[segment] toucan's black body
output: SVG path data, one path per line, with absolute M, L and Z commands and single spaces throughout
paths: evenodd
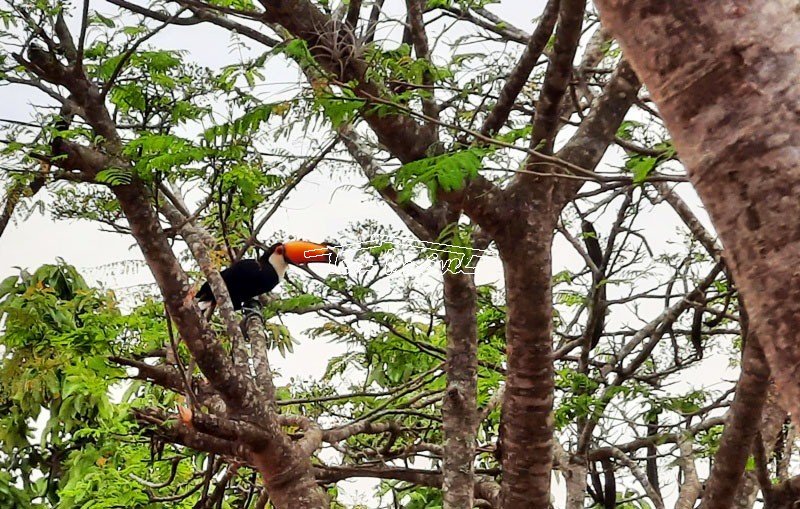
M 262 294 L 269 292 L 277 286 L 280 281 L 279 275 L 275 269 L 269 262 L 267 257 L 262 257 L 259 261 L 252 259 L 247 259 L 236 262 L 228 268 L 221 271 L 221 275 L 226 284 L 234 309 L 238 310 L 242 308 L 242 304 Z M 196 296 L 199 302 L 215 303 L 215 298 L 207 281 L 201 287 Z

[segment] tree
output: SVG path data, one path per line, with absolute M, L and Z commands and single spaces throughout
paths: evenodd
M 0 484 L 0 503 L 5 507 L 82 507 L 99 493 L 115 504 L 131 505 L 148 501 L 145 487 L 134 474 L 147 476 L 148 466 L 142 459 L 149 456 L 148 448 L 136 446 L 139 428 L 127 404 L 114 404 L 110 393 L 112 385 L 125 377 L 124 369 L 106 362 L 106 356 L 135 338 L 160 338 L 159 304 L 155 302 L 146 303 L 137 313 L 122 316 L 111 292 L 99 292 L 89 288 L 75 269 L 61 263 L 41 267 L 32 274 L 24 271 L 3 281 L 0 290 L 0 312 L 6 320 L 1 342 L 6 352 L 0 376 L 0 396 L 3 407 L 3 475 Z M 32 440 L 37 418 L 45 423 L 39 431 L 42 441 Z M 148 390 L 148 397 L 160 398 L 158 393 Z M 175 477 L 186 480 L 185 471 Z
M 587 498 L 601 506 L 664 506 L 658 472 L 669 468 L 661 456 L 675 455 L 683 478 L 679 506 L 692 507 L 703 488 L 696 464 L 710 460 L 719 445 L 722 464 L 736 469 L 740 456 L 725 460 L 719 432 L 732 389 L 671 395 L 662 387 L 740 334 L 737 296 L 717 245 L 666 182 L 683 180 L 670 140 L 649 101 L 638 97 L 639 79 L 583 1 L 549 1 L 531 34 L 497 17 L 482 4 L 407 1 L 400 19 L 384 3 L 270 2 L 172 2 L 149 6 L 111 0 L 130 13 L 112 19 L 82 4 L 72 24 L 66 5 L 5 3 L 11 49 L 1 56 L 4 83 L 33 86 L 56 103 L 39 124 L 13 126 L 5 150 L 18 164 L 8 172 L 7 218 L 24 194 L 58 182 L 51 207 L 60 218 L 89 217 L 136 239 L 158 287 L 168 316 L 152 325 L 154 345 L 133 343 L 110 356 L 153 391 L 134 394 L 136 420 L 155 445 L 197 461 L 151 458 L 154 471 L 136 475 L 153 505 L 170 496 L 197 507 L 236 502 L 241 506 L 328 507 L 337 481 L 354 477 L 384 478 L 382 489 L 411 507 L 548 507 L 553 467 L 565 475 L 567 508 L 583 507 Z M 457 246 L 442 262 L 448 267 L 494 245 L 503 265 L 503 288 L 477 284 L 472 274 L 445 272 L 440 285 L 427 291 L 391 282 L 385 271 L 394 250 L 381 243 L 361 252 L 374 268 L 360 275 L 298 278 L 280 300 L 265 302 L 264 319 L 234 314 L 218 272 L 219 263 L 243 256 L 299 181 L 322 165 L 339 161 L 356 166 L 367 191 L 395 211 L 417 240 Z M 269 345 L 289 346 L 291 333 L 270 320 L 285 313 L 315 313 L 325 320 L 313 333 L 351 343 L 353 354 L 331 361 L 326 378 L 309 387 L 276 388 L 268 357 Z M 190 62 L 185 55 L 148 44 L 171 24 L 189 30 L 211 23 L 258 44 L 262 53 L 215 71 Z M 670 204 L 696 240 L 668 253 L 652 252 L 653 234 L 639 227 L 650 201 Z M 289 100 L 264 101 L 256 90 L 274 59 L 296 66 L 306 80 Z M 184 254 L 208 277 L 220 305 L 219 320 L 205 321 L 192 301 L 190 278 L 179 261 Z M 291 138 L 314 129 L 324 134 L 299 165 L 268 134 Z M 752 382 L 751 400 L 763 405 L 767 382 L 755 349 L 744 361 Z M 483 41 L 493 53 L 474 55 L 440 43 L 450 30 L 466 30 L 463 42 Z M 553 274 L 551 252 L 555 236 L 576 252 L 578 262 Z M 342 233 L 346 241 L 366 241 L 378 234 L 403 237 L 373 224 Z M 516 49 L 510 72 L 483 64 L 507 45 Z M 609 148 L 625 163 L 618 173 L 596 170 Z M 356 367 L 348 394 L 336 395 L 335 376 Z M 177 492 L 171 467 L 187 474 L 196 491 Z M 773 419 L 762 426 L 763 439 L 778 435 Z M 230 106 L 225 121 L 214 115 L 218 100 Z M 638 308 L 657 298 L 664 305 L 653 313 Z M 401 27 L 401 40 L 388 36 L 391 26 Z M 754 460 L 763 474 L 767 452 Z
M 418 164 L 398 173 L 392 186 L 383 188 L 385 194 L 420 183 L 420 176 L 425 176 L 438 203 L 426 213 L 412 203 L 403 203 L 401 193 L 396 205 L 417 216 L 424 238 L 439 237 L 447 224 L 455 223 L 463 211 L 497 244 L 504 262 L 508 300 L 507 334 L 509 365 L 500 434 L 504 479 L 500 495 L 505 505 L 541 507 L 549 503 L 549 475 L 552 453 L 552 419 L 553 378 L 551 344 L 550 259 L 551 237 L 559 212 L 579 189 L 579 182 L 554 188 L 554 179 L 532 169 L 542 160 L 534 149 L 543 141 L 545 160 L 560 163 L 560 167 L 593 168 L 605 151 L 629 106 L 635 99 L 638 82 L 628 66 L 623 64 L 606 90 L 605 101 L 599 101 L 570 144 L 550 159 L 561 106 L 581 32 L 585 2 L 552 3 L 539 32 L 527 37 L 527 48 L 506 87 L 499 93 L 506 98 L 482 124 L 477 142 L 498 130 L 508 117 L 511 105 L 540 56 L 557 17 L 560 21 L 553 52 L 528 146 L 532 157 L 505 189 L 474 173 L 475 165 L 464 165 L 461 140 L 442 138 L 440 107 L 418 90 L 412 90 L 410 96 L 419 95 L 423 122 L 418 122 L 406 111 L 393 111 L 398 100 L 368 73 L 370 59 L 347 40 L 360 14 L 351 9 L 350 26 L 308 2 L 285 2 L 264 5 L 265 11 L 246 14 L 281 27 L 308 51 L 299 54 L 300 64 L 313 80 L 321 75 L 364 104 L 363 116 L 381 144 L 400 162 L 408 165 L 434 154 L 427 164 Z M 462 412 L 448 412 L 457 422 L 472 423 L 476 414 L 474 391 L 475 380 L 474 327 L 463 323 L 464 331 L 451 331 L 448 398 L 455 399 Z M 445 485 L 449 485 L 446 506 L 471 506 L 471 476 L 474 435 L 473 426 L 453 426 L 453 437 L 445 442 L 463 451 L 445 455 Z M 408 3 L 408 39 L 420 66 L 420 86 L 432 85 L 438 72 L 430 63 L 430 50 L 420 2 Z M 445 310 L 449 314 L 472 315 L 470 299 L 460 298 L 462 310 Z M 435 163 L 443 161 L 459 171 L 444 173 Z M 453 293 L 473 294 L 468 287 Z M 514 216 L 531 218 L 521 222 L 513 221 Z M 465 358 L 455 361 L 456 349 Z M 404 82 L 415 77 L 403 76 Z
M 746 300 L 752 333 L 748 340 L 763 348 L 777 383 L 782 405 L 796 417 L 800 393 L 796 372 L 800 355 L 792 335 L 796 327 L 792 283 L 797 278 L 793 267 L 799 253 L 794 239 L 796 204 L 785 196 L 796 180 L 796 114 L 789 105 L 795 104 L 799 93 L 790 76 L 797 75 L 797 40 L 792 35 L 800 25 L 800 17 L 794 2 L 758 2 L 734 7 L 718 2 L 705 3 L 679 2 L 653 9 L 655 2 L 600 2 L 600 7 L 611 31 L 616 34 L 635 68 L 650 89 L 674 137 L 676 145 L 726 247 L 727 261 Z M 645 27 L 669 27 L 668 31 L 651 30 Z M 746 457 L 740 455 L 738 473 Z M 713 507 L 726 507 L 727 496 L 723 502 Z

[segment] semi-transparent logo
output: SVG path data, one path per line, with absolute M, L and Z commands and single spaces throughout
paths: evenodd
M 310 256 L 326 254 L 331 262 L 344 266 L 349 273 L 353 274 L 362 272 L 374 265 L 375 259 L 364 254 L 380 252 L 380 261 L 383 271 L 389 275 L 408 267 L 420 264 L 431 264 L 443 272 L 473 274 L 481 257 L 486 255 L 487 251 L 441 243 L 379 235 L 375 235 L 366 240 L 354 243 L 334 244 L 334 252 L 324 253 L 320 250 L 307 250 L 304 255 Z

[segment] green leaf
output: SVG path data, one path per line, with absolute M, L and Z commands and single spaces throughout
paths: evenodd
M 653 172 L 660 162 L 658 158 L 646 156 L 633 156 L 626 161 L 625 168 L 633 174 L 633 180 L 635 184 L 640 184 L 644 182 L 652 172 Z
M 251 109 L 240 117 L 229 123 L 226 123 L 206 129 L 203 136 L 207 143 L 218 142 L 229 142 L 251 136 L 260 128 L 262 124 L 268 121 L 274 110 L 280 103 L 276 104 L 268 103 L 270 104 L 262 104 Z
M 15 276 L 10 276 L 4 279 L 0 284 L 0 298 L 1 298 L 9 294 L 16 286 L 18 280 L 18 276 L 14 275 Z
M 308 47 L 306 41 L 298 38 L 299 39 L 292 39 L 282 47 L 276 48 L 276 53 L 282 53 L 302 66 L 316 66 L 315 60 Z
M 391 183 L 391 175 L 385 174 L 378 174 L 371 179 L 370 183 L 375 189 L 380 190 L 387 188 Z
M 96 182 L 113 186 L 118 186 L 130 184 L 132 181 L 132 174 L 130 170 L 119 168 L 108 168 L 97 173 L 95 177 Z
M 100 14 L 99 12 L 95 11 L 92 17 L 91 21 L 98 21 L 104 25 L 109 28 L 113 28 L 116 26 L 113 20 Z
M 351 121 L 359 110 L 367 103 L 363 100 L 357 98 L 350 92 L 341 97 L 329 96 L 324 96 L 317 99 L 317 103 L 322 107 L 325 117 L 328 118 L 335 128 L 343 123 Z
M 633 140 L 635 129 L 640 129 L 645 126 L 640 122 L 635 121 L 631 120 L 624 120 L 620 125 L 617 131 L 617 136 L 622 139 L 627 140 Z
M 404 165 L 394 173 L 394 183 L 399 191 L 399 201 L 405 202 L 411 199 L 416 188 L 421 185 L 427 187 L 432 201 L 436 201 L 436 195 L 439 189 L 448 192 L 460 189 L 471 179 L 477 175 L 482 165 L 482 159 L 486 153 L 486 149 L 475 147 L 446 154 L 421 159 Z

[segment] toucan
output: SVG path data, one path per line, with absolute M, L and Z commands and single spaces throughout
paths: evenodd
M 257 259 L 246 259 L 235 262 L 229 267 L 221 271 L 221 275 L 227 287 L 234 309 L 238 310 L 242 308 L 243 304 L 262 294 L 270 292 L 274 288 L 282 281 L 290 264 L 297 265 L 312 263 L 337 263 L 336 252 L 328 245 L 303 241 L 278 242 L 267 248 L 265 254 Z M 209 283 L 205 282 L 196 294 L 199 308 L 204 311 L 215 306 L 216 302 Z

